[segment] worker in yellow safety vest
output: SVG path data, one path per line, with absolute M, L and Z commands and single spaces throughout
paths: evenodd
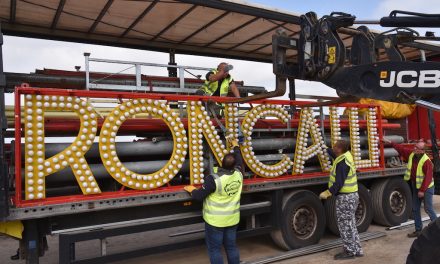
M 223 159 L 221 168 L 216 169 L 213 174 L 206 177 L 202 187 L 198 189 L 192 185 L 183 188 L 191 194 L 192 199 L 196 200 L 203 201 L 203 218 L 205 222 L 205 239 L 211 264 L 223 264 L 222 247 L 223 244 L 227 256 L 228 264 L 240 264 L 239 252 L 236 243 L 236 237 L 237 227 L 240 220 L 240 202 L 243 180 L 243 176 L 240 171 L 243 166 L 243 162 L 237 140 L 227 136 L 227 142 L 233 151 L 233 153 L 226 154 Z
M 327 199 L 332 196 L 336 196 L 336 211 L 337 223 L 340 234 L 343 241 L 343 251 L 335 255 L 333 259 L 338 260 L 349 259 L 357 257 L 362 257 L 364 254 L 360 242 L 359 235 L 357 229 L 355 214 L 359 201 L 358 188 L 356 170 L 353 157 L 350 151 L 348 142 L 344 140 L 338 140 L 333 147 L 333 151 L 329 150 L 329 154 L 334 159 L 329 178 L 328 189 L 320 194 L 320 199 Z
M 383 139 L 383 142 L 389 144 L 398 151 L 399 155 L 404 159 L 408 161 L 406 172 L 403 179 L 408 182 L 412 191 L 412 209 L 415 225 L 415 231 L 408 234 L 408 237 L 412 238 L 420 235 L 423 227 L 420 210 L 422 200 L 424 203 L 424 207 L 431 221 L 433 221 L 438 217 L 433 207 L 434 184 L 433 171 L 434 166 L 429 157 L 425 152 L 426 145 L 422 138 L 415 144 L 413 149 L 407 148 L 406 146 L 393 143 L 389 140 Z
M 198 95 L 221 96 L 227 96 L 230 89 L 235 97 L 240 97 L 239 91 L 232 77 L 229 72 L 233 69 L 233 66 L 224 62 L 223 62 L 218 65 L 217 69 L 214 69 L 207 73 L 205 82 L 201 88 L 195 93 Z

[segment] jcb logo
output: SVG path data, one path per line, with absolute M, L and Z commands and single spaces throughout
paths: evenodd
M 395 86 L 402 88 L 412 88 L 417 86 L 420 88 L 438 88 L 440 85 L 440 70 L 423 70 L 419 72 L 410 70 L 402 71 L 396 73 L 396 71 L 390 71 L 388 77 L 388 72 L 384 71 L 380 72 L 380 87 L 391 87 Z

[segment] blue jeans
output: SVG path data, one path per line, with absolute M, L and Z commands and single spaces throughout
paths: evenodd
M 429 215 L 431 221 L 434 221 L 437 217 L 436 213 L 433 208 L 433 203 L 434 187 L 429 188 L 425 191 L 424 198 L 418 198 L 418 191 L 413 181 L 411 181 L 412 192 L 413 218 L 414 216 L 415 226 L 415 230 L 417 231 L 421 231 L 423 227 L 420 210 L 421 208 L 421 203 L 423 199 L 424 204 L 424 208 L 425 212 Z
M 240 260 L 238 248 L 236 244 L 237 225 L 234 226 L 221 228 L 212 226 L 205 222 L 205 239 L 211 264 L 223 264 L 222 245 L 224 246 L 226 252 L 227 258 L 229 264 L 239 264 Z

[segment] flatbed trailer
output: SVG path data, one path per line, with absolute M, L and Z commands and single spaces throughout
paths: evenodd
M 182 123 L 180 129 L 168 134 L 162 128 L 160 136 L 155 131 L 152 135 L 170 138 L 174 145 L 171 160 L 176 151 L 178 140 L 177 131 L 184 135 L 188 134 L 188 149 L 199 145 L 203 151 L 205 175 L 220 161 L 211 135 L 221 135 L 222 131 L 220 123 L 228 129 L 237 128 L 239 122 L 246 137 L 242 152 L 248 168 L 244 179 L 239 237 L 270 234 L 276 244 L 285 249 L 297 248 L 317 243 L 323 234 L 326 226 L 333 232 L 337 232 L 333 211 L 334 199 L 322 204 L 317 195 L 327 187 L 329 165 L 328 160 L 321 150 L 325 149 L 324 135 L 330 138 L 330 143 L 344 135 L 350 137 L 354 149 L 360 149 L 361 145 L 354 145 L 360 137 L 359 132 L 367 138 L 362 147 L 368 147 L 366 158 L 359 153 L 359 168 L 358 175 L 361 201 L 356 215 L 360 232 L 366 231 L 372 220 L 385 225 L 394 225 L 407 220 L 411 208 L 409 187 L 402 179 L 406 167 L 385 168 L 384 146 L 378 140 L 383 136 L 382 125 L 388 124 L 380 118 L 376 105 L 345 104 L 329 107 L 329 115 L 324 115 L 325 110 L 317 108 L 314 114 L 307 101 L 265 100 L 252 102 L 241 109 L 233 104 L 225 104 L 225 117 L 222 121 L 213 119 L 203 108 L 208 99 L 224 104 L 227 98 L 186 95 L 123 92 L 119 91 L 92 91 L 29 87 L 25 85 L 15 89 L 14 141 L 5 145 L 8 151 L 5 159 L 8 163 L 10 175 L 8 214 L 5 221 L 20 220 L 25 227 L 20 250 L 29 263 L 38 263 L 38 255 L 44 254 L 44 236 L 49 235 L 60 235 L 59 263 L 94 263 L 115 260 L 178 248 L 189 247 L 203 242 L 202 240 L 188 241 L 124 253 L 109 254 L 102 242 L 101 256 L 87 260 L 75 260 L 75 243 L 87 240 L 100 239 L 104 242 L 107 237 L 194 224 L 203 222 L 200 203 L 193 202 L 182 187 L 187 184 L 199 184 L 193 170 L 193 164 L 189 166 L 189 172 L 183 170 L 172 176 L 180 181 L 171 180 L 160 186 L 129 186 L 121 181 L 117 188 L 107 186 L 108 181 L 116 182 L 117 178 L 110 175 L 96 180 L 102 191 L 95 194 L 88 194 L 85 189 L 64 193 L 50 194 L 52 183 L 48 180 L 60 177 L 60 173 L 47 176 L 46 192 L 50 195 L 41 198 L 30 191 L 40 187 L 31 185 L 38 180 L 38 176 L 32 176 L 32 181 L 28 184 L 27 173 L 44 171 L 48 168 L 58 168 L 61 160 L 36 170 L 29 168 L 29 163 L 34 164 L 30 154 L 25 155 L 33 147 L 40 148 L 36 142 L 29 139 L 29 131 L 36 133 L 42 128 L 38 123 L 51 125 L 57 118 L 41 119 L 42 113 L 34 115 L 40 105 L 48 113 L 68 111 L 59 105 L 66 101 L 76 102 L 89 112 L 83 114 L 91 117 L 92 109 L 103 99 L 107 104 L 113 98 L 113 110 L 101 117 L 94 131 L 100 135 L 100 156 L 104 163 L 102 146 L 107 121 L 125 106 L 138 104 L 149 117 L 141 116 L 135 118 L 133 110 L 123 121 L 134 125 L 138 119 L 143 124 L 151 122 L 157 125 L 160 119 L 165 129 L 174 126 L 162 117 L 165 112 Z M 255 150 L 256 159 L 249 157 L 252 137 L 266 139 L 294 138 L 298 142 L 304 142 L 311 151 L 304 161 L 297 155 L 276 153 L 272 150 Z M 259 165 L 278 166 L 284 171 L 275 176 L 249 169 L 254 161 L 267 156 L 272 157 Z M 85 120 L 79 115 L 80 120 L 60 117 L 68 128 L 72 122 L 81 126 L 78 130 L 67 132 L 66 136 L 77 136 L 72 142 L 87 142 L 79 139 Z M 198 134 L 198 139 L 205 139 L 204 143 L 190 140 L 196 131 L 192 129 L 203 120 L 208 124 L 207 130 Z M 347 120 L 339 119 L 338 108 L 356 112 Z M 138 133 L 140 129 L 126 128 L 120 123 L 121 130 L 125 135 Z M 367 121 L 359 119 L 358 111 L 363 108 L 368 110 Z M 59 138 L 59 133 L 49 129 L 45 134 L 46 138 Z M 181 154 L 187 160 L 199 157 L 195 151 Z M 149 107 L 154 105 L 163 110 L 162 116 L 157 116 Z M 87 162 L 96 163 L 96 157 L 86 155 L 89 150 L 83 149 Z M 253 134 L 246 125 L 251 123 L 260 125 Z M 66 153 L 66 149 L 48 158 L 45 162 Z M 299 164 L 306 167 L 295 172 L 292 167 Z M 228 119 L 228 114 L 236 110 L 235 120 Z M 313 156 L 319 156 L 311 163 L 304 163 Z M 277 150 L 287 152 L 289 147 L 284 146 Z M 74 180 L 62 184 L 79 185 Z M 75 161 L 71 160 L 69 166 L 77 168 Z M 222 136 L 218 136 L 216 143 L 222 144 Z M 228 130 L 238 137 L 238 130 Z M 288 163 L 283 167 L 279 159 Z M 259 117 L 249 119 L 252 113 Z M 196 232 L 190 230 L 181 236 Z M 184 108 L 171 108 L 177 104 Z M 108 166 L 108 175 L 113 170 Z

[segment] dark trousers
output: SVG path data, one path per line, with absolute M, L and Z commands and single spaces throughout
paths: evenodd
M 229 227 L 225 227 L 221 228 L 212 226 L 205 222 L 205 239 L 211 264 L 223 264 L 222 247 L 223 245 L 227 256 L 228 264 L 239 264 L 240 260 L 238 248 L 236 244 L 237 225 Z
M 431 221 L 434 221 L 437 217 L 436 213 L 433 208 L 433 204 L 434 186 L 430 188 L 427 189 L 424 194 L 424 198 L 418 198 L 418 190 L 416 187 L 415 182 L 411 180 L 412 198 L 412 205 L 413 215 L 415 223 L 415 227 L 416 231 L 421 231 L 423 227 L 423 226 L 420 209 L 421 209 L 421 204 L 422 200 L 424 204 L 424 209 L 430 218 Z

